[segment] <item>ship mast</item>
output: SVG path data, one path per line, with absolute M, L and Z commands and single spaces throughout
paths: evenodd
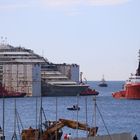
M 140 51 L 140 49 L 138 53 L 139 53 L 138 57 L 139 57 L 138 61 L 139 60 L 138 68 L 136 72 L 136 76 L 140 76 Z
M 80 84 L 84 83 L 83 82 L 82 78 L 83 74 L 83 72 L 80 72 Z

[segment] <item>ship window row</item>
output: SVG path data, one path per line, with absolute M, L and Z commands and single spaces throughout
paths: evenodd
M 130 79 L 132 80 L 128 80 L 128 82 L 134 82 L 132 83 L 140 82 L 140 79 Z
M 0 49 L 0 52 L 10 52 L 8 53 L 15 52 L 23 52 L 24 51 L 25 52 L 34 53 L 34 51 L 30 49 L 26 49 L 22 47 L 17 47 L 15 48 L 9 45 L 9 48 L 7 49 L 2 48 L 4 49 Z
M 58 80 L 56 81 L 63 80 L 68 81 L 68 79 L 66 78 L 58 78 L 60 79 L 56 78 L 48 78 L 42 77 L 42 79 L 47 81 L 51 81 Z
M 131 77 L 130 80 L 139 79 L 140 79 L 140 76 L 136 76 L 138 77 Z
M 0 55 L 0 58 L 8 58 L 6 57 L 11 58 L 27 58 L 25 59 L 31 58 L 35 58 L 40 59 L 38 58 L 42 59 L 42 57 L 39 57 L 31 55 L 3 55 L 5 56 Z

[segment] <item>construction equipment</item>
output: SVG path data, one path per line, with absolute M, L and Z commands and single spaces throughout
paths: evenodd
M 22 140 L 60 140 L 63 133 L 62 130 L 62 128 L 66 126 L 73 129 L 77 129 L 81 130 L 88 131 L 89 135 L 87 136 L 95 136 L 97 132 L 98 128 L 99 127 L 94 127 L 92 128 L 87 125 L 88 124 L 81 123 L 77 121 L 65 119 L 59 119 L 59 121 L 47 121 L 44 126 L 45 126 L 45 127 L 44 131 L 43 129 L 34 129 L 30 127 L 31 128 L 22 130 Z

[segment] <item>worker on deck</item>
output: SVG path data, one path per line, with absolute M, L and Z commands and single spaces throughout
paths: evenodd
M 135 134 L 133 138 L 133 140 L 138 140 L 138 138 L 136 134 Z
M 67 140 L 69 138 L 67 136 L 69 135 L 65 134 L 64 136 L 64 140 Z
M 70 140 L 71 138 L 71 133 L 70 133 L 67 135 L 67 139 Z

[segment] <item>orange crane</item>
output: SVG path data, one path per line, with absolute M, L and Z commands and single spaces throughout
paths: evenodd
M 34 129 L 30 127 L 31 128 L 22 130 L 22 140 L 34 140 L 38 139 L 45 140 L 60 140 L 63 133 L 62 130 L 62 128 L 66 126 L 73 129 L 77 129 L 81 130 L 88 131 L 89 135 L 87 136 L 95 136 L 97 133 L 98 127 L 92 127 L 92 128 L 90 127 L 86 124 L 78 122 L 73 120 L 63 119 L 59 119 L 59 121 L 50 122 L 45 129 L 46 130 L 40 131 L 40 129 Z

